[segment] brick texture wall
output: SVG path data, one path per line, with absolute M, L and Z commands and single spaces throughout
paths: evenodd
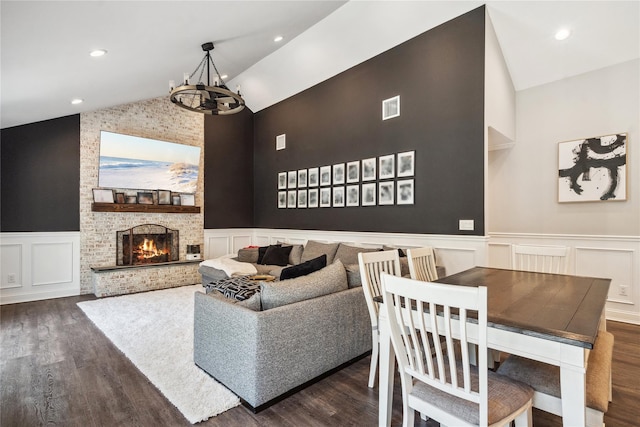
M 203 244 L 204 216 L 203 192 L 204 188 L 204 115 L 183 110 L 172 104 L 166 96 L 81 114 L 80 121 L 80 222 L 81 244 L 80 269 L 81 277 L 81 294 L 94 293 L 91 268 L 116 265 L 116 232 L 141 224 L 157 224 L 180 231 L 180 261 L 185 259 L 187 244 Z M 131 213 L 106 213 L 92 212 L 93 193 L 92 189 L 98 187 L 98 174 L 101 130 L 197 146 L 201 147 L 200 170 L 196 195 L 196 205 L 201 207 L 201 214 Z M 104 295 L 133 292 L 177 286 L 170 278 L 160 285 L 162 268 L 158 268 L 158 272 L 153 274 L 126 274 L 113 284 L 113 292 L 104 288 L 99 292 Z M 137 190 L 118 189 L 126 194 L 136 194 Z

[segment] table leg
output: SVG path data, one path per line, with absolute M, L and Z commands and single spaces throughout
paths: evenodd
M 391 421 L 393 397 L 395 361 L 395 354 L 391 342 L 386 318 L 380 316 L 378 325 L 380 334 L 379 365 L 379 427 L 385 427 L 390 426 Z
M 560 368 L 561 390 L 562 414 L 563 426 L 582 426 L 586 425 L 586 401 L 585 368 L 580 368 L 576 366 L 561 364 Z

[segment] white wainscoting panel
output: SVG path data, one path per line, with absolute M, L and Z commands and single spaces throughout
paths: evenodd
M 2 287 L 0 291 L 0 304 L 15 303 L 77 295 L 80 295 L 80 232 L 26 232 L 24 233 L 2 233 L 0 247 L 1 257 Z
M 246 235 L 236 235 L 232 237 L 231 242 L 232 240 L 232 245 L 231 249 L 228 253 L 237 253 L 239 249 L 252 245 L 252 234 Z
M 583 276 L 612 278 L 606 308 L 607 319 L 629 323 L 640 324 L 640 236 L 601 236 L 579 235 L 546 235 L 506 233 L 490 233 L 488 249 L 490 266 L 499 268 L 510 267 L 511 263 L 510 254 L 510 248 L 512 244 L 560 245 L 569 247 L 568 273 Z
M 230 253 L 230 246 L 231 236 L 227 235 L 208 235 L 205 231 L 204 239 L 205 243 L 204 256 L 203 254 L 204 259 L 210 259 L 219 257 Z

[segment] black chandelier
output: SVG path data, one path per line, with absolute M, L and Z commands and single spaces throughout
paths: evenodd
M 245 101 L 241 98 L 239 87 L 235 93 L 228 89 L 218 71 L 209 52 L 215 48 L 212 42 L 208 42 L 201 45 L 205 55 L 192 74 L 185 73 L 182 85 L 175 88 L 174 81 L 170 81 L 170 98 L 173 103 L 188 110 L 205 114 L 220 115 L 228 115 L 237 113 L 244 109 L 245 105 Z M 210 78 L 210 67 L 212 64 L 216 77 L 212 86 Z M 190 84 L 190 79 L 200 70 L 197 84 Z M 206 85 L 201 81 L 206 67 Z

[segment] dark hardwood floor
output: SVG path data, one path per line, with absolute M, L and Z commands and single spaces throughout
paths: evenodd
M 191 425 L 133 365 L 85 316 L 75 303 L 95 297 L 83 296 L 0 306 L 0 423 L 2 427 L 21 426 L 186 426 Z M 368 389 L 367 382 L 370 358 L 367 357 L 257 414 L 239 406 L 199 424 L 204 427 L 223 426 L 372 426 L 377 424 L 378 389 Z M 631 427 L 640 425 L 640 326 L 608 321 L 608 328 L 615 336 L 613 368 L 613 401 L 605 418 L 607 427 Z M 561 419 L 535 410 L 534 423 L 536 427 L 561 426 Z M 402 424 L 401 395 L 396 381 L 392 425 Z M 416 425 L 437 427 L 437 423 L 423 421 L 416 417 Z

